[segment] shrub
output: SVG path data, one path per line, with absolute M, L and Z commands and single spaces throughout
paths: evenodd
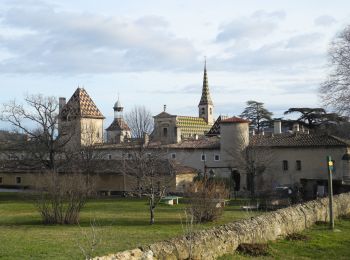
M 42 218 L 43 224 L 78 224 L 80 212 L 89 197 L 94 194 L 93 181 L 90 175 L 78 174 L 61 174 L 54 172 L 48 172 L 50 173 L 42 174 L 38 180 L 34 192 L 35 204 Z
M 217 219 L 222 215 L 224 208 L 223 204 L 229 193 L 224 183 L 215 182 L 210 179 L 205 178 L 196 182 L 189 188 L 186 195 L 189 199 L 189 205 L 187 209 L 190 214 L 192 214 L 196 222 L 206 222 L 213 221 Z

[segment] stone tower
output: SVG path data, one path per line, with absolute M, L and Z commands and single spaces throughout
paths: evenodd
M 203 84 L 202 93 L 200 101 L 198 106 L 199 112 L 199 117 L 204 118 L 206 122 L 210 125 L 214 124 L 214 120 L 213 109 L 214 108 L 212 100 L 210 94 L 208 83 L 207 73 L 206 66 L 206 60 L 205 62 L 204 69 Z
M 79 88 L 79 86 L 66 104 L 66 98 L 59 98 L 59 125 L 58 130 L 62 138 L 66 138 L 73 147 L 77 145 L 86 145 L 87 146 L 99 143 L 103 143 L 103 123 L 104 117 L 84 88 Z
M 118 96 L 118 99 L 113 108 L 114 112 L 114 119 L 110 126 L 106 129 L 107 135 L 107 142 L 110 143 L 122 143 L 126 141 L 131 138 L 131 132 L 129 127 L 125 121 L 124 122 L 123 113 L 123 108 Z

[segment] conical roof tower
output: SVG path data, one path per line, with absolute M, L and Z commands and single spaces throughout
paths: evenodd
M 201 99 L 200 100 L 199 105 L 213 105 L 212 99 L 211 98 L 209 89 L 207 73 L 206 64 L 206 59 L 205 61 L 204 70 L 203 83 Z

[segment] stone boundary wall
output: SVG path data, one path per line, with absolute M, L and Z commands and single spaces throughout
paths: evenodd
M 295 232 L 299 232 L 311 226 L 317 221 L 325 221 L 329 220 L 329 209 L 328 198 L 323 198 L 271 212 L 258 216 L 233 222 L 206 230 L 199 231 L 195 233 L 194 237 L 190 240 L 185 237 L 179 237 L 152 244 L 141 248 L 117 253 L 106 256 L 93 258 L 96 260 L 119 260 L 123 259 L 140 260 L 163 259 L 169 260 L 182 259 L 189 259 L 189 249 L 192 248 L 192 259 L 215 259 L 219 256 L 229 253 L 233 253 L 240 243 L 250 243 L 265 242 L 279 238 Z M 334 196 L 334 214 L 336 218 L 341 215 L 350 214 L 350 192 Z

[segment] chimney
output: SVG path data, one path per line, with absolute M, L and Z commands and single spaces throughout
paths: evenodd
M 281 122 L 280 120 L 276 120 L 275 122 L 274 120 L 274 129 L 273 133 L 276 134 L 280 134 L 282 133 Z
M 59 100 L 59 113 L 60 115 L 63 108 L 66 104 L 66 98 L 62 97 L 60 97 Z
M 296 121 L 293 125 L 293 132 L 295 133 L 300 131 L 299 123 L 297 122 Z

